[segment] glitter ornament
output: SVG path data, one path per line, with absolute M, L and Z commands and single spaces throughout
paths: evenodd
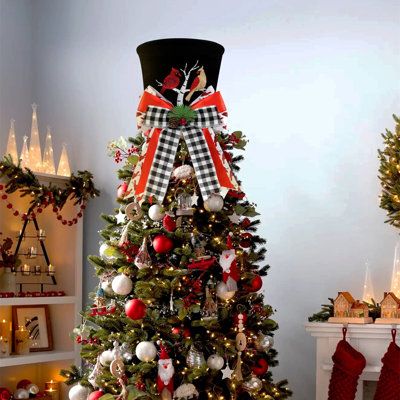
M 206 364 L 205 358 L 203 353 L 196 349 L 194 345 L 191 345 L 191 346 L 187 355 L 186 359 L 187 365 L 191 368 L 200 368 Z
M 31 383 L 26 386 L 26 390 L 29 392 L 30 396 L 32 395 L 34 396 L 38 394 L 40 390 L 39 391 L 39 387 L 36 384 L 32 383 Z
M 227 286 L 224 282 L 219 282 L 216 288 L 216 293 L 218 297 L 219 298 L 226 301 L 231 299 L 234 297 L 235 293 L 235 291 L 228 291 Z
M 147 237 L 144 237 L 143 240 L 142 244 L 134 260 L 134 263 L 136 267 L 140 269 L 147 268 L 151 267 L 151 260 L 147 247 Z
M 258 378 L 255 376 L 250 376 L 252 377 L 241 386 L 247 391 L 252 394 L 255 394 L 259 392 L 262 388 L 262 381 Z
M 217 354 L 212 354 L 214 355 L 210 355 L 207 360 L 207 365 L 210 369 L 215 370 L 221 370 L 224 365 L 224 361 L 223 357 L 222 357 Z
M 70 400 L 86 400 L 90 393 L 90 389 L 87 387 L 85 387 L 78 383 L 78 384 L 74 386 L 69 390 L 69 394 L 68 395 Z
M 212 212 L 216 212 L 221 211 L 224 205 L 224 202 L 223 197 L 217 194 L 211 194 L 205 202 L 204 200 L 204 207 L 206 211 Z
M 272 348 L 274 341 L 272 337 L 267 335 L 265 335 L 261 332 L 260 331 L 255 341 L 255 346 L 258 351 L 263 352 L 268 352 L 270 348 Z
M 182 165 L 174 169 L 173 173 L 173 177 L 178 180 L 187 179 L 193 176 L 194 174 L 194 170 L 192 166 L 188 165 Z
M 120 274 L 113 279 L 112 284 L 112 288 L 115 293 L 119 295 L 127 295 L 132 291 L 133 285 L 132 281 L 129 277 L 124 274 Z
M 135 350 L 135 351 L 136 356 L 140 361 L 149 362 L 154 360 L 157 354 L 157 350 L 153 342 L 147 341 L 141 341 L 137 346 Z
M 196 398 L 196 397 L 200 395 L 196 388 L 193 384 L 190 384 L 186 383 L 188 384 L 183 384 L 178 387 L 174 392 L 174 396 L 173 399 L 180 400 L 187 400 Z
M 148 214 L 151 220 L 152 219 L 154 221 L 161 221 L 164 217 L 165 213 L 162 207 L 163 206 L 161 206 L 157 204 L 153 204 L 149 209 Z

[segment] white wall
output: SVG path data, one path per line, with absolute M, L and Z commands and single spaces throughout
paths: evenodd
M 22 138 L 24 134 L 29 134 L 29 128 L 32 98 L 32 59 L 31 55 L 32 47 L 32 6 L 30 1 L 20 0 L 16 1 L 10 0 L 0 0 L 0 155 L 4 153 L 6 148 L 10 119 L 14 117 L 15 121 L 16 132 L 19 136 L 17 145 L 20 152 L 22 145 Z
M 143 41 L 165 37 L 194 37 L 217 41 L 226 47 L 219 83 L 230 112 L 231 128 L 244 130 L 250 141 L 240 177 L 248 197 L 257 203 L 263 222 L 261 234 L 268 239 L 269 259 L 272 269 L 264 287 L 267 300 L 278 309 L 276 316 L 281 328 L 276 338 L 281 364 L 274 372 L 278 378 L 288 377 L 297 400 L 311 400 L 314 392 L 314 341 L 304 333 L 303 326 L 308 316 L 339 290 L 349 290 L 360 297 L 365 259 L 370 259 L 378 296 L 388 288 L 391 264 L 397 232 L 383 223 L 386 214 L 378 208 L 379 183 L 376 176 L 378 165 L 376 150 L 381 144 L 380 132 L 393 125 L 391 114 L 399 111 L 400 67 L 399 48 L 400 26 L 399 22 L 400 3 L 394 0 L 378 1 L 219 1 L 152 1 L 36 0 L 33 4 L 33 24 L 34 95 L 40 105 L 40 116 L 43 126 L 48 123 L 53 127 L 57 145 L 63 140 L 68 142 L 73 166 L 92 170 L 102 191 L 101 198 L 91 203 L 85 219 L 85 254 L 97 253 L 98 239 L 97 231 L 103 226 L 97 215 L 111 212 L 117 183 L 114 164 L 105 154 L 106 143 L 113 137 L 135 135 L 135 107 L 142 88 L 139 62 L 134 48 Z M 96 281 L 89 266 L 85 275 L 85 290 L 92 289 Z

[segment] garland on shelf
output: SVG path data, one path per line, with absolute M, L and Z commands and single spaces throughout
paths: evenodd
M 65 188 L 61 188 L 51 183 L 48 186 L 40 184 L 38 179 L 34 173 L 29 169 L 22 169 L 20 164 L 15 165 L 10 156 L 5 156 L 0 163 L 0 178 L 6 179 L 6 185 L 0 184 L 0 199 L 7 202 L 7 208 L 10 209 L 15 217 L 21 217 L 22 220 L 33 219 L 47 207 L 51 205 L 54 213 L 62 224 L 70 226 L 77 223 L 79 218 L 83 217 L 83 211 L 86 207 L 86 203 L 90 198 L 94 198 L 100 194 L 99 190 L 95 188 L 93 181 L 93 175 L 87 171 L 78 171 L 76 175 L 72 174 L 68 181 Z M 14 208 L 14 206 L 9 200 L 9 195 L 19 190 L 22 198 L 28 195 L 32 197 L 30 204 L 31 206 L 28 212 L 22 212 Z M 75 217 L 69 220 L 65 219 L 60 212 L 69 197 L 74 201 L 74 205 L 79 204 L 80 208 Z
M 382 189 L 382 193 L 380 197 L 380 207 L 387 211 L 388 220 L 384 221 L 400 229 L 400 118 L 393 114 L 393 118 L 396 124 L 394 133 L 387 129 L 385 133 L 381 134 L 384 140 L 384 149 L 378 151 L 380 161 L 379 174 L 379 178 L 381 182 Z

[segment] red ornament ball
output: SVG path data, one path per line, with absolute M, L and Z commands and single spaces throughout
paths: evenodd
M 262 287 L 263 283 L 262 279 L 259 275 L 255 275 L 251 281 L 249 287 L 248 285 L 247 290 L 251 292 L 255 292 L 259 291 Z
M 125 195 L 128 188 L 128 184 L 127 182 L 123 182 L 118 188 L 117 193 L 118 198 L 123 198 Z
M 164 235 L 160 234 L 155 237 L 152 242 L 154 250 L 158 253 L 166 253 L 170 251 L 173 247 L 173 241 L 168 237 Z
M 87 400 L 97 400 L 104 395 L 104 392 L 100 390 L 97 390 L 92 392 L 91 391 L 90 395 L 89 395 Z
M 147 308 L 143 301 L 139 299 L 133 299 L 128 301 L 125 305 L 125 312 L 128 318 L 132 319 L 133 320 L 138 320 L 143 318 L 146 314 Z
M 26 389 L 26 387 L 32 383 L 31 381 L 27 379 L 24 379 L 20 381 L 17 384 L 17 389 Z
M 252 372 L 256 375 L 261 376 L 259 375 L 263 375 L 268 371 L 269 367 L 269 366 L 266 360 L 261 358 L 261 359 L 258 360 L 252 368 Z
M 12 396 L 11 392 L 6 388 L 2 387 L 0 389 L 0 400 L 10 400 Z
M 176 227 L 177 227 L 176 224 L 175 220 L 170 216 L 167 214 L 166 214 L 163 219 L 162 224 L 163 222 L 163 226 L 168 232 L 172 232 L 175 231 Z
M 176 335 L 180 335 L 181 329 L 180 327 L 173 327 L 171 330 L 172 334 Z

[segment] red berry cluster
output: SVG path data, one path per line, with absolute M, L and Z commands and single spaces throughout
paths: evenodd
M 88 344 L 99 344 L 100 342 L 100 340 L 96 338 L 82 339 L 82 336 L 78 335 L 75 340 L 79 344 L 85 345 Z
M 93 306 L 91 309 L 90 316 L 102 316 L 110 314 L 114 314 L 116 310 L 116 306 L 114 305 L 110 306 L 112 307 L 104 307 L 106 306 L 101 307 Z

